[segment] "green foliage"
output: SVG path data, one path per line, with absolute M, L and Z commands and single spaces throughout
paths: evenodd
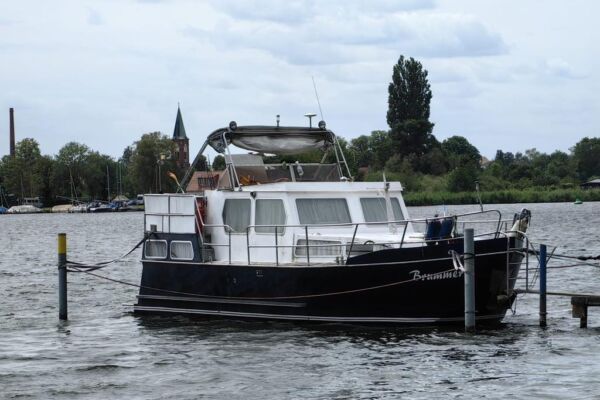
M 392 80 L 388 88 L 388 103 L 387 122 L 391 129 L 387 136 L 391 139 L 393 150 L 393 155 L 398 155 L 399 159 L 393 161 L 386 168 L 397 170 L 404 160 L 408 160 L 413 170 L 426 174 L 443 174 L 446 170 L 446 164 L 439 149 L 440 144 L 432 133 L 434 124 L 429 121 L 430 105 L 432 94 L 427 77 L 428 73 L 423 67 L 421 63 L 412 58 L 406 59 L 401 55 L 397 64 L 393 67 Z M 390 160 L 389 155 L 385 160 Z
M 55 158 L 54 181 L 56 185 L 58 194 L 70 197 L 80 198 L 87 189 L 86 185 L 88 180 L 87 172 L 88 162 L 88 157 L 90 153 L 90 149 L 85 145 L 74 142 L 70 142 L 62 147 Z
M 455 192 L 466 191 L 471 190 L 475 187 L 475 183 L 478 179 L 478 169 L 470 163 L 456 168 L 449 174 L 448 181 L 448 190 Z
M 600 175 L 600 138 L 591 138 L 585 137 L 575 145 L 572 149 L 573 156 L 578 176 L 582 181 L 586 181 L 592 177 Z
M 390 135 L 395 147 L 395 152 L 404 156 L 411 154 L 415 154 L 417 156 L 421 156 L 440 146 L 438 141 L 432 133 L 434 124 L 426 120 L 414 120 L 412 119 L 396 123 L 390 132 Z
M 169 137 L 158 132 L 143 134 L 139 141 L 135 142 L 131 157 L 131 166 L 129 170 L 134 189 L 137 193 L 170 192 L 175 192 L 177 187 L 174 181 L 168 177 L 168 172 L 173 172 L 178 176 L 182 176 L 176 165 L 173 155 L 175 151 L 175 144 Z
M 393 68 L 392 81 L 389 85 L 388 90 L 388 104 L 387 121 L 389 126 L 393 129 L 397 124 L 402 123 L 408 120 L 421 120 L 428 121 L 430 113 L 430 103 L 432 96 L 430 85 L 427 78 L 428 72 L 423 67 L 421 63 L 412 58 L 407 59 L 401 54 L 397 63 Z
M 370 136 L 363 135 L 352 140 L 348 146 L 348 151 L 351 155 L 350 157 L 356 169 L 360 167 L 371 167 L 375 169 L 383 169 L 387 161 L 391 158 L 394 153 L 393 144 L 389 132 L 378 130 L 371 132 Z
M 212 167 L 214 171 L 224 170 L 226 166 L 225 159 L 222 155 L 217 155 L 214 159 L 212 163 Z
M 529 203 L 548 202 L 572 202 L 577 199 L 584 201 L 600 201 L 600 190 L 559 189 L 547 190 L 536 190 L 532 189 L 526 190 L 508 189 L 483 192 L 481 194 L 483 205 L 490 204 Z M 407 206 L 432 205 L 469 204 L 476 204 L 478 201 L 475 192 L 450 192 L 441 191 L 437 192 L 407 192 L 403 195 Z
M 415 161 L 413 163 L 415 169 L 425 174 L 440 175 L 444 174 L 447 170 L 446 163 L 446 157 L 442 151 L 439 147 L 436 147 L 420 157 L 415 157 Z
M 572 157 L 563 152 L 556 151 L 549 155 L 540 152 L 535 149 L 527 149 L 524 154 L 519 152 L 515 154 L 498 150 L 495 158 L 483 171 L 480 177 L 484 190 L 500 188 L 501 185 L 505 188 L 529 189 L 533 187 L 560 187 L 566 185 L 573 185 L 577 178 Z
M 16 143 L 15 152 L 15 157 L 5 156 L 3 159 L 3 168 L 4 184 L 6 192 L 15 194 L 20 197 L 35 197 L 40 195 L 44 190 L 44 181 L 43 177 L 46 172 L 46 166 L 40 152 L 39 145 L 34 139 L 26 138 Z
M 354 164 L 358 167 L 367 167 L 373 165 L 374 157 L 371 145 L 372 145 L 370 136 L 362 135 L 358 137 L 351 140 L 349 147 L 349 149 L 352 154 Z
M 445 156 L 450 170 L 451 170 L 465 164 L 473 164 L 479 166 L 481 158 L 481 156 L 478 149 L 474 146 L 465 138 L 461 136 L 452 136 L 443 141 L 441 145 L 441 148 Z

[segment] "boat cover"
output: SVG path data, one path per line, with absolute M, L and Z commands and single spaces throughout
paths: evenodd
M 294 127 L 252 126 L 241 126 L 233 130 L 226 128 L 219 129 L 210 134 L 207 140 L 208 144 L 216 151 L 220 153 L 224 153 L 226 147 L 231 143 L 238 147 L 248 150 L 264 154 L 273 154 L 280 155 L 301 153 L 317 149 L 325 149 L 332 145 L 335 137 L 334 133 L 329 130 L 323 130 L 318 128 Z

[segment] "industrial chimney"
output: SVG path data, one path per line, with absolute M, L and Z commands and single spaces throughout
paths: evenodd
M 15 138 L 14 117 L 14 109 L 10 107 L 9 111 L 10 119 L 10 156 L 14 158 L 15 156 Z

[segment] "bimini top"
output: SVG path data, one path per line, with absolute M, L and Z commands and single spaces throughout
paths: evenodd
M 326 150 L 335 143 L 335 134 L 331 131 L 324 128 L 261 126 L 237 126 L 233 121 L 228 128 L 221 128 L 211 133 L 207 139 L 207 143 L 218 153 L 224 153 L 227 146 L 231 144 L 244 149 L 264 154 L 286 155 L 291 154 L 297 154 L 317 149 Z

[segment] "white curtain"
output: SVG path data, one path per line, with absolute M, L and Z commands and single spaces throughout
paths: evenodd
M 192 243 L 188 241 L 172 241 L 170 244 L 170 255 L 171 259 L 192 260 L 194 257 Z
M 360 199 L 365 221 L 366 222 L 384 222 L 388 220 L 387 215 L 385 202 L 385 198 L 362 198 Z M 391 203 L 395 221 L 404 220 L 398 198 L 391 198 Z
M 225 202 L 223 212 L 223 220 L 225 225 L 229 225 L 233 230 L 234 232 L 241 233 L 245 233 L 247 228 L 250 224 L 250 210 L 251 204 L 249 199 L 227 199 Z
M 153 258 L 160 258 L 164 259 L 167 255 L 167 246 L 166 241 L 160 240 L 147 240 L 145 246 L 145 251 L 146 257 Z
M 284 208 L 283 201 L 279 199 L 256 199 L 255 218 L 255 225 L 285 225 L 286 221 L 286 217 Z M 256 232 L 263 233 L 275 233 L 275 227 L 256 227 Z M 278 234 L 283 234 L 285 228 L 281 227 L 278 227 Z
M 351 219 L 348 208 L 347 203 L 345 199 L 297 199 L 296 202 L 300 224 L 330 224 L 351 223 Z

